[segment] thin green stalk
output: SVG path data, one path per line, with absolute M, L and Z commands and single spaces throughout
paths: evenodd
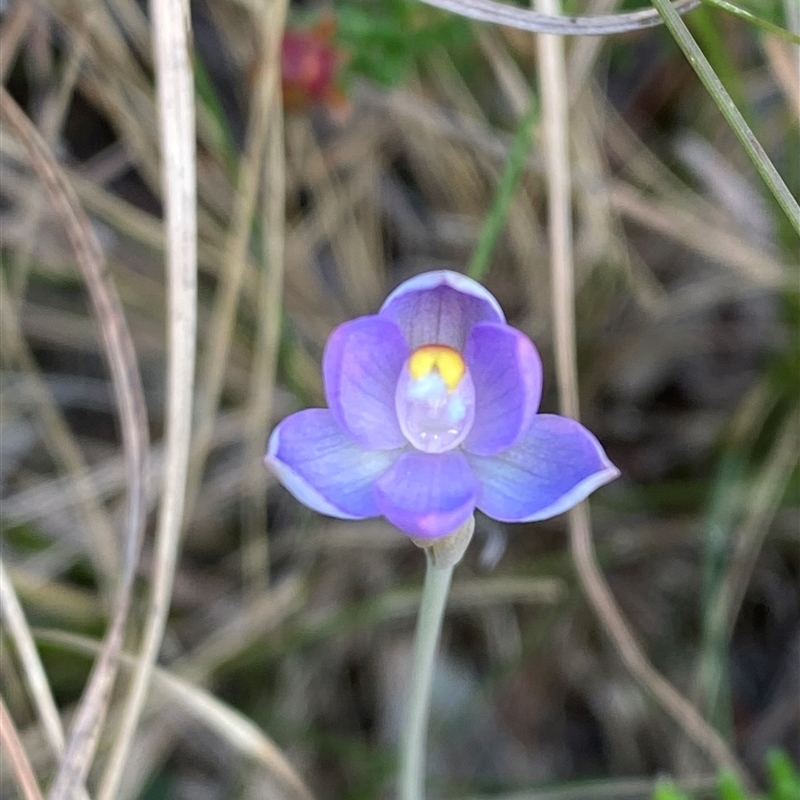
M 724 581 L 732 544 L 732 534 L 741 510 L 745 460 L 741 451 L 733 450 L 723 456 L 710 500 L 704 542 L 703 609 L 702 642 L 694 702 L 701 700 L 706 710 L 706 719 L 730 741 L 732 728 L 729 688 L 729 656 L 725 620 L 716 619 L 711 611 L 719 602 L 720 588 Z
M 487 269 L 494 246 L 505 221 L 510 204 L 521 177 L 530 146 L 535 123 L 538 119 L 538 106 L 532 98 L 528 111 L 521 120 L 515 135 L 501 181 L 467 269 L 467 275 L 477 280 L 481 280 Z
M 800 234 L 800 207 L 773 164 L 749 127 L 680 16 L 676 13 L 669 0 L 651 0 L 670 32 L 681 48 L 728 123 L 740 141 L 770 190 L 783 209 L 794 229 Z
M 702 0 L 706 5 L 715 7 L 727 12 L 740 18 L 749 23 L 761 28 L 765 31 L 774 35 L 786 41 L 796 44 L 800 44 L 800 36 L 792 32 L 758 16 L 746 9 L 725 0 Z
M 416 628 L 411 680 L 407 706 L 407 715 L 400 755 L 399 800 L 425 800 L 425 760 L 427 729 L 432 683 L 438 643 L 454 566 L 437 567 L 426 548 L 426 571 Z

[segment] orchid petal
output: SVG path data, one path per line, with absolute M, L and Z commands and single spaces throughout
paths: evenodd
M 395 322 L 404 334 L 409 345 L 412 350 L 427 344 L 444 344 L 461 351 L 464 347 L 469 332 L 473 325 L 481 321 L 504 322 L 505 318 L 497 300 L 480 284 L 464 275 L 455 272 L 443 270 L 421 274 L 404 282 L 393 291 L 382 305 L 379 315 Z
M 464 354 L 475 388 L 476 409 L 473 426 L 463 445 L 465 450 L 478 455 L 492 455 L 506 449 L 519 441 L 528 429 L 538 409 L 542 388 L 542 367 L 539 355 L 530 339 L 519 331 L 507 325 L 484 322 L 475 325 L 469 335 Z
M 507 450 L 490 457 L 467 454 L 467 460 L 481 486 L 477 506 L 489 516 L 505 522 L 533 521 L 550 518 L 568 510 L 601 486 L 618 477 L 619 471 L 611 464 L 598 440 L 578 422 L 561 416 L 537 415 L 522 440 Z
M 330 411 L 326 409 L 307 409 L 287 417 L 274 430 L 270 438 L 265 463 L 296 498 L 307 506 L 323 514 L 343 519 L 360 519 L 377 516 L 381 513 L 376 504 L 373 488 L 376 479 L 390 468 L 400 451 L 369 451 L 358 445 L 341 430 Z
M 391 523 L 406 533 L 416 537 L 433 539 L 451 533 L 466 521 L 474 511 L 478 486 L 463 454 L 458 451 L 437 454 L 409 451 L 402 454 L 387 472 L 376 481 L 375 494 L 379 510 Z
M 404 445 L 406 441 L 398 422 L 395 407 L 395 396 L 398 379 L 409 351 L 403 335 L 393 322 L 380 316 L 365 316 L 340 325 L 332 333 L 325 350 L 323 361 L 323 371 L 327 401 L 335 420 L 356 442 L 369 449 L 392 449 Z

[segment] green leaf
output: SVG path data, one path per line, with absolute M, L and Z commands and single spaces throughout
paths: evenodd
M 723 770 L 720 775 L 718 785 L 718 792 L 721 800 L 754 800 L 749 798 L 736 777 L 731 771 Z
M 670 781 L 659 781 L 656 786 L 652 796 L 652 800 L 691 800 L 688 796 L 680 790 Z
M 800 774 L 786 753 L 777 750 L 769 751 L 766 759 L 770 785 L 769 800 L 800 800 Z

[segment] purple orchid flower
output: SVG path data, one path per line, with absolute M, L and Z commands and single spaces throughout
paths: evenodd
M 271 433 L 265 463 L 297 499 L 318 512 L 347 520 L 383 516 L 403 532 L 417 538 L 433 539 L 449 534 L 469 519 L 476 507 L 489 516 L 507 522 L 542 520 L 563 513 L 619 474 L 594 436 L 578 422 L 558 415 L 537 414 L 542 390 L 542 366 L 536 348 L 524 334 L 508 325 L 496 299 L 478 283 L 459 273 L 440 271 L 421 274 L 401 284 L 385 301 L 378 314 L 345 322 L 334 330 L 324 352 L 323 373 L 329 409 L 307 409 L 285 418 Z

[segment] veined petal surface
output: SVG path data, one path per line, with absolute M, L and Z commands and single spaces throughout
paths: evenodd
M 530 339 L 518 330 L 504 324 L 481 322 L 473 327 L 467 340 L 464 356 L 475 387 L 475 418 L 472 428 L 463 445 L 465 450 L 478 455 L 492 455 L 510 447 L 519 441 L 527 431 L 538 410 L 542 389 L 542 365 L 537 351 Z
M 390 468 L 401 451 L 374 450 L 369 451 L 359 445 L 343 432 L 328 409 L 307 409 L 287 417 L 275 428 L 270 437 L 265 463 L 276 475 L 283 484 L 300 502 L 321 513 L 338 518 L 357 519 L 378 516 L 381 512 L 377 506 L 373 489 L 376 479 Z
M 412 351 L 426 344 L 445 344 L 462 352 L 470 330 L 474 324 L 482 321 L 505 322 L 505 317 L 496 299 L 480 284 L 464 275 L 451 271 L 443 270 L 421 274 L 404 282 L 391 293 L 381 307 L 379 314 L 396 323 L 403 333 Z
M 467 520 L 474 511 L 478 485 L 463 454 L 459 451 L 436 454 L 408 450 L 375 482 L 375 494 L 380 513 L 401 530 L 415 537 L 434 539 L 452 532 Z
M 596 438 L 578 422 L 561 416 L 544 414 L 536 416 L 521 441 L 507 450 L 492 456 L 465 455 L 481 487 L 476 506 L 492 518 L 508 522 L 533 521 L 553 517 L 571 508 L 601 486 L 617 477 L 620 473 L 611 463 Z
M 395 405 L 396 386 L 405 361 L 409 354 L 409 348 L 398 326 L 388 319 L 377 315 L 361 317 L 337 326 L 328 340 L 323 359 L 323 372 L 326 396 L 332 414 L 341 427 L 360 444 L 369 449 L 394 449 L 406 443 L 398 421 Z

